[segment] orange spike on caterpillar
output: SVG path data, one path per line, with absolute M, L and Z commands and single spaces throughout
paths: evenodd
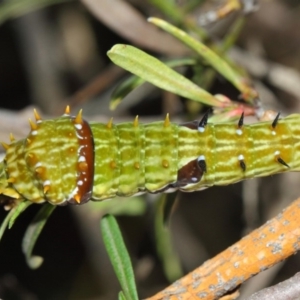
M 70 107 L 68 104 L 65 109 L 64 115 L 67 116 L 71 115 L 70 114 Z
M 78 113 L 74 120 L 74 123 L 77 124 L 82 124 L 83 123 L 82 114 L 82 108 Z
M 43 121 L 42 120 L 36 109 L 33 109 L 34 115 L 37 122 Z
M 81 200 L 81 199 L 80 195 L 76 194 L 77 195 L 73 195 L 75 196 L 73 197 L 78 204 L 80 204 Z
M 9 145 L 3 142 L 1 142 L 2 147 L 6 150 L 10 149 L 9 148 Z
M 138 127 L 139 124 L 138 119 L 138 115 L 137 115 L 134 120 L 133 125 L 134 127 Z
M 10 134 L 10 141 L 13 142 L 15 141 L 15 138 L 11 132 Z
M 50 189 L 50 185 L 48 184 L 44 184 L 43 189 L 44 194 L 46 194 Z
M 32 131 L 36 131 L 38 128 L 37 124 L 35 123 L 29 118 L 29 123 Z
M 170 124 L 169 112 L 168 114 L 167 112 L 164 122 L 164 127 L 168 127 Z
M 43 174 L 44 170 L 43 167 L 39 166 L 35 168 L 35 172 L 40 175 Z
M 110 119 L 107 124 L 106 127 L 109 129 L 111 129 L 113 124 L 113 118 L 110 118 Z

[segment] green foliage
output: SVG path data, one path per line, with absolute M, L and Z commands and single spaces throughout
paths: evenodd
M 106 215 L 101 221 L 101 229 L 103 238 L 107 252 L 109 256 L 114 269 L 119 281 L 122 288 L 123 293 L 119 294 L 119 299 L 134 300 L 138 300 L 137 292 L 135 282 L 134 274 L 132 268 L 131 262 L 119 228 L 116 219 L 111 215 Z
M 39 256 L 33 256 L 32 253 L 35 244 L 40 234 L 48 219 L 56 207 L 56 206 L 47 203 L 42 206 L 42 207 L 38 213 L 28 227 L 23 238 L 22 247 L 23 252 L 25 255 L 28 266 L 33 269 L 39 268 L 43 261 L 43 258 Z
M 110 105 L 110 109 L 113 110 L 117 107 L 120 103 L 130 92 L 138 87 L 144 83 L 146 81 L 142 78 L 134 75 L 132 75 L 126 80 L 125 80 L 119 85 L 117 87 L 113 92 L 111 96 Z M 196 60 L 191 58 L 184 58 L 182 59 L 173 59 L 165 62 L 165 63 L 168 67 L 173 68 L 184 66 L 192 65 L 196 64 Z
M 168 202 L 174 203 L 177 193 L 170 194 L 162 194 L 156 203 L 155 210 L 155 227 L 156 245 L 158 253 L 162 262 L 165 274 L 168 280 L 172 282 L 183 276 L 183 271 L 182 271 L 179 258 L 173 247 L 171 234 L 169 226 L 166 226 L 166 216 L 165 218 L 166 211 L 166 207 L 168 204 Z
M 116 64 L 125 69 L 151 83 L 161 88 L 179 95 L 189 99 L 213 106 L 222 106 L 222 102 L 221 102 L 208 92 L 202 89 L 194 83 L 180 74 L 168 67 L 168 66 L 152 56 L 132 46 L 119 44 L 114 46 L 108 53 L 109 58 Z
M 0 241 L 2 237 L 6 229 L 6 228 L 11 229 L 13 225 L 16 220 L 22 213 L 27 208 L 34 203 L 30 202 L 31 201 L 21 201 L 16 207 L 12 208 L 5 218 L 2 222 L 0 228 Z

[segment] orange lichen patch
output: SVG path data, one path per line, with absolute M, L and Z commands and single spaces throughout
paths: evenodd
M 177 281 L 162 291 L 151 297 L 146 300 L 164 300 L 162 299 L 175 300 L 179 299 L 186 300 L 191 300 L 202 299 L 209 300 L 218 299 L 223 296 L 234 290 L 246 280 L 255 275 L 294 254 L 300 249 L 300 227 L 299 223 L 300 215 L 300 197 L 281 213 L 227 249 L 208 261 L 192 272 Z
M 82 124 L 83 123 L 82 114 L 82 108 L 78 113 L 76 117 L 75 118 L 74 123 L 77 124 Z
M 29 120 L 29 123 L 32 131 L 33 130 L 34 131 L 38 129 L 38 127 L 36 123 L 34 123 L 31 119 L 27 119 Z

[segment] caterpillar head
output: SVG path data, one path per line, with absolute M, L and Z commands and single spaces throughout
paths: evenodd
M 12 141 L 10 145 L 5 145 L 6 153 L 4 161 L 0 167 L 0 193 L 9 197 L 26 199 L 36 203 L 41 203 L 47 201 L 54 205 L 77 204 L 85 203 L 91 197 L 93 181 L 93 141 L 91 131 L 88 123 L 83 120 L 81 116 L 81 112 L 75 117 L 70 117 L 68 107 L 65 114 L 58 118 L 50 120 L 41 120 L 35 110 L 36 123 L 30 121 L 31 130 L 27 138 L 17 141 Z

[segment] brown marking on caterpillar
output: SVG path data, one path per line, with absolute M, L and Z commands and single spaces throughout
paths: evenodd
M 200 181 L 203 175 L 203 173 L 206 171 L 206 163 L 204 169 L 202 169 L 201 164 L 199 164 L 198 158 L 196 159 L 191 161 L 178 170 L 177 177 L 177 181 L 174 185 L 174 187 L 181 187 L 190 184 L 196 183 Z
M 199 121 L 195 120 L 193 121 L 192 121 L 180 124 L 179 126 L 187 127 L 188 128 L 192 130 L 198 130 Z
M 78 139 L 79 145 L 78 161 L 77 170 L 78 173 L 77 178 L 77 193 L 67 203 L 74 204 L 83 204 L 87 202 L 91 198 L 93 189 L 94 167 L 94 143 L 92 133 L 89 124 L 78 115 L 76 118 L 72 118 Z

